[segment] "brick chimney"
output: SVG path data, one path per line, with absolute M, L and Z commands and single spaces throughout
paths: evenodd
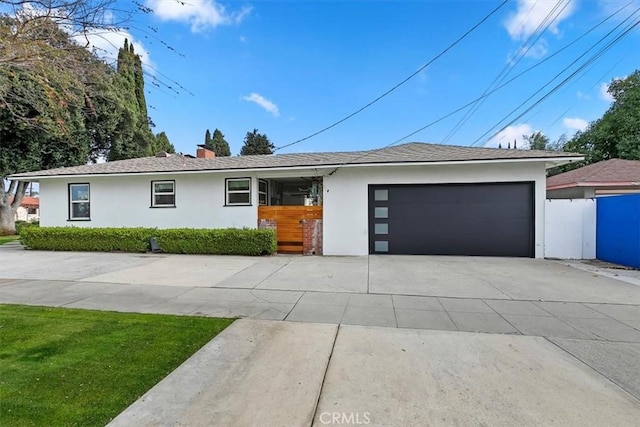
M 215 152 L 209 149 L 204 145 L 198 145 L 198 147 L 196 153 L 196 157 L 199 158 L 204 158 L 208 159 L 211 158 L 215 158 Z

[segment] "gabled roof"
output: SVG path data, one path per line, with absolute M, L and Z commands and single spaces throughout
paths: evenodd
M 636 160 L 612 159 L 604 161 L 598 162 L 564 173 L 547 178 L 547 190 L 574 187 L 603 186 L 640 186 L 640 161 Z
M 39 199 L 35 197 L 25 196 L 23 198 L 20 206 L 27 208 L 35 208 L 39 207 Z M 10 196 L 9 203 L 13 203 L 14 196 Z
M 399 164 L 447 162 L 524 160 L 539 160 L 567 162 L 573 160 L 582 160 L 582 154 L 529 150 L 482 148 L 421 143 L 408 143 L 396 146 L 368 151 L 307 153 L 201 158 L 194 158 L 176 154 L 165 157 L 149 157 L 109 162 L 105 163 L 53 169 L 12 175 L 10 179 L 43 178 L 61 176 L 180 172 L 195 171 L 224 171 L 254 169 L 350 166 L 377 164 Z

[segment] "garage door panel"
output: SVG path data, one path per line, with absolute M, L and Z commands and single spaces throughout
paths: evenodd
M 406 185 L 370 186 L 370 253 L 376 253 L 411 254 L 454 255 L 533 256 L 533 183 L 484 183 L 480 184 L 430 185 Z M 380 189 L 388 190 L 388 200 L 374 201 L 373 192 Z M 376 208 L 385 212 L 386 217 L 375 217 Z M 385 251 L 375 250 L 375 240 L 389 242 L 377 245 Z

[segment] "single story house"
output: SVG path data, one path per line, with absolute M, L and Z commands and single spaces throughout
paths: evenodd
M 368 151 L 216 157 L 201 147 L 197 157 L 163 153 L 150 157 L 16 174 L 11 179 L 40 182 L 41 226 L 203 228 L 276 226 L 280 250 L 306 246 L 307 235 L 314 237 L 315 252 L 328 255 L 407 254 L 470 255 L 544 257 L 544 212 L 546 192 L 546 169 L 584 159 L 578 154 L 529 150 L 478 148 L 420 143 L 406 144 Z
M 24 221 L 31 222 L 39 220 L 39 199 L 36 197 L 24 196 L 20 206 L 18 208 L 14 216 L 14 220 L 19 221 Z M 9 203 L 12 203 L 13 198 L 10 199 Z
M 640 160 L 611 159 L 592 164 L 547 178 L 547 199 L 573 199 L 592 198 L 598 196 L 640 193 Z

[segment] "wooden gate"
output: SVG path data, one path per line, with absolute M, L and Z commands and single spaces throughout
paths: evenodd
M 275 220 L 277 229 L 277 235 L 278 253 L 299 254 L 303 254 L 303 231 L 302 220 L 307 219 L 322 219 L 322 206 L 258 206 L 258 220 L 264 219 Z

